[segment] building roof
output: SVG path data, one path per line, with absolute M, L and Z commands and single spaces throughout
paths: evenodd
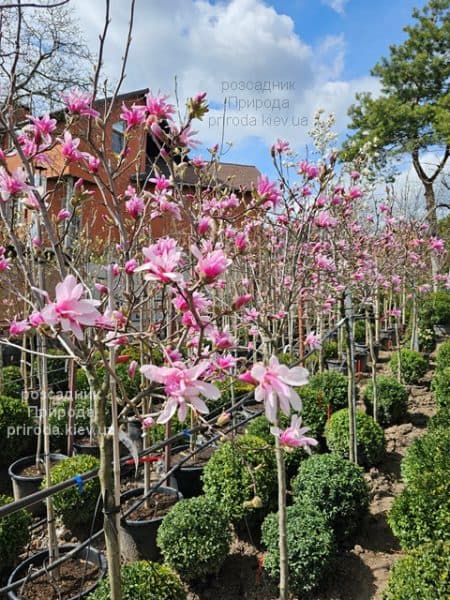
M 209 181 L 211 186 L 218 185 L 224 185 L 235 191 L 249 191 L 256 186 L 257 181 L 261 174 L 256 166 L 222 162 L 217 165 L 217 170 L 210 172 L 210 176 Z M 188 164 L 182 175 L 182 180 L 180 177 L 180 183 L 190 186 L 198 184 L 198 177 L 196 171 L 192 165 Z M 164 162 L 158 161 L 156 169 L 160 174 L 169 175 L 168 169 Z M 151 172 L 141 173 L 139 178 L 142 185 L 148 177 L 156 174 L 154 167 Z

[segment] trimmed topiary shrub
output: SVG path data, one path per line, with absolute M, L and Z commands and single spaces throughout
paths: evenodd
M 441 428 L 433 430 L 414 442 L 408 451 L 402 463 L 402 473 L 407 485 L 400 495 L 395 499 L 388 517 L 388 521 L 394 533 L 399 539 L 401 545 L 405 550 L 429 541 L 444 540 L 450 540 L 450 469 L 448 461 L 450 445 L 450 429 Z
M 427 371 L 428 367 L 428 361 L 418 352 L 404 348 L 401 351 L 401 375 L 404 382 L 409 385 L 416 384 L 420 381 Z M 398 362 L 398 354 L 396 351 L 391 358 L 390 364 L 391 372 L 395 375 L 397 374 Z
M 442 371 L 450 366 L 450 340 L 445 341 L 439 348 L 436 354 L 436 371 Z
M 439 291 L 428 295 L 421 298 L 419 309 L 419 320 L 427 326 L 440 325 L 450 325 L 450 293 L 442 291 Z
M 324 454 L 313 456 L 301 465 L 297 475 L 292 483 L 292 489 L 294 496 L 294 502 L 298 499 L 307 499 L 325 514 L 335 534 L 337 543 L 345 543 L 352 534 L 356 531 L 367 512 L 369 503 L 369 491 L 361 468 L 336 454 Z
M 401 471 L 403 479 L 407 486 L 411 486 L 420 485 L 423 479 L 427 477 L 427 474 L 435 472 L 450 476 L 450 428 L 438 430 L 429 431 L 424 435 L 414 440 L 407 450 L 405 455 L 401 463 Z
M 386 442 L 383 429 L 368 415 L 358 410 L 356 410 L 356 419 L 357 451 L 358 464 L 367 468 L 377 464 L 383 457 L 385 450 Z M 349 458 L 349 413 L 348 409 L 343 409 L 333 414 L 329 422 L 326 427 L 326 437 L 328 448 L 333 452 L 337 453 L 345 458 Z
M 434 393 L 435 398 L 436 402 L 438 408 L 450 408 L 450 365 L 440 370 L 436 370 L 436 371 L 432 380 L 431 387 Z
M 420 546 L 397 561 L 391 570 L 387 586 L 383 594 L 383 600 L 448 600 L 450 596 L 450 543 L 438 542 L 434 544 L 427 544 Z
M 188 580 L 199 578 L 218 572 L 228 554 L 231 541 L 231 527 L 227 516 L 220 505 L 205 496 L 199 496 L 189 499 L 180 501 L 169 512 L 158 529 L 157 542 L 165 561 L 179 573 L 183 579 Z
M 408 393 L 404 386 L 392 377 L 380 376 L 377 379 L 377 393 L 378 397 L 377 408 L 377 418 L 378 422 L 383 428 L 398 423 L 405 417 L 407 410 Z M 368 414 L 373 415 L 373 384 L 371 381 L 365 389 L 363 396 L 364 401 Z
M 432 431 L 436 429 L 450 428 L 450 405 L 449 407 L 439 408 L 437 412 L 428 422 L 427 430 Z
M 330 570 L 335 551 L 335 545 L 333 532 L 324 513 L 310 502 L 305 500 L 287 508 L 287 534 L 288 556 L 289 579 L 291 590 L 300 595 L 307 594 L 319 586 Z M 278 578 L 280 561 L 278 539 L 279 532 L 278 521 L 278 514 L 272 513 L 267 516 L 262 525 L 262 541 L 267 550 L 264 560 L 264 568 L 272 578 Z
M 13 365 L 5 367 L 2 368 L 3 384 L 3 394 L 8 397 L 17 398 L 17 399 L 22 398 L 22 393 L 24 388 L 24 384 L 23 379 L 21 373 L 20 367 Z
M 6 465 L 18 458 L 31 448 L 34 439 L 35 429 L 35 424 L 30 414 L 28 405 L 20 399 L 4 396 L 0 396 L 0 464 Z
M 60 517 L 65 525 L 72 531 L 78 527 L 83 527 L 90 526 L 93 519 L 100 489 L 99 481 L 97 477 L 84 483 L 81 493 L 76 485 L 54 495 L 54 506 L 55 514 Z M 99 467 L 99 460 L 93 456 L 80 454 L 64 460 L 58 463 L 51 468 L 50 474 L 51 484 L 56 484 L 72 478 L 92 469 Z M 45 487 L 45 479 L 42 486 Z
M 27 511 L 22 509 L 0 519 L 0 571 L 5 567 L 10 567 L 15 564 L 19 556 L 23 551 L 25 546 L 29 543 L 31 536 L 29 528 L 32 522 L 32 515 Z M 0 507 L 15 501 L 11 497 L 4 495 L 0 495 Z
M 272 447 L 265 440 L 249 435 L 237 436 L 234 440 L 225 442 L 216 450 L 204 469 L 203 476 L 203 488 L 206 495 L 222 507 L 230 519 L 237 521 L 246 516 L 263 516 L 273 507 L 276 500 L 276 493 L 277 481 L 275 455 Z M 251 502 L 255 497 L 259 499 L 252 506 Z
M 399 496 L 395 499 L 388 517 L 388 522 L 394 534 L 398 538 L 403 549 L 409 549 L 429 541 L 444 539 L 450 541 L 450 507 L 449 503 L 450 493 L 450 483 L 429 476 L 425 485 L 418 487 L 406 487 Z
M 170 567 L 156 563 L 144 561 L 138 561 L 121 567 L 121 584 L 122 600 L 186 600 L 187 595 L 178 576 Z M 111 594 L 109 582 L 108 578 L 104 578 L 100 583 L 96 590 L 88 596 L 88 600 L 110 600 Z
M 118 363 L 115 368 L 116 374 L 118 378 L 123 385 L 128 398 L 132 398 L 139 392 L 140 380 L 139 375 L 132 379 L 128 376 L 128 364 L 124 363 Z M 77 391 L 89 392 L 89 385 L 86 374 L 82 369 L 77 369 L 76 376 L 76 387 Z M 98 366 L 96 370 L 96 374 L 100 382 L 103 381 L 105 377 L 105 370 L 103 366 Z M 117 385 L 117 393 L 120 398 L 123 396 L 119 385 Z

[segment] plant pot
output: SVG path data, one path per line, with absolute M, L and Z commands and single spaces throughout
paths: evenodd
M 182 466 L 174 472 L 174 478 L 176 479 L 178 488 L 184 498 L 189 498 L 199 496 L 203 493 L 203 485 L 201 477 L 203 473 L 204 463 L 201 463 L 197 465 L 190 465 Z M 175 448 L 173 451 L 174 454 L 178 454 L 183 451 L 188 449 L 188 446 Z
M 164 516 L 160 516 L 155 518 L 147 520 L 134 520 L 127 518 L 121 519 L 119 531 L 122 556 L 126 562 L 131 562 L 139 560 L 158 560 L 161 556 L 158 548 L 156 544 L 156 538 L 158 529 L 163 520 Z M 140 487 L 135 489 L 130 490 L 121 495 L 121 504 L 126 501 L 134 498 L 137 499 L 144 494 L 144 488 Z M 160 487 L 155 493 L 161 492 L 176 497 L 177 501 L 183 498 L 182 494 L 178 491 L 170 487 Z
M 17 500 L 30 495 L 40 490 L 41 484 L 44 478 L 43 475 L 29 476 L 25 475 L 21 475 L 21 471 L 25 468 L 34 465 L 37 457 L 29 456 L 20 459 L 11 464 L 8 470 L 8 474 L 12 482 L 14 500 Z M 33 515 L 42 515 L 44 511 L 44 504 L 41 500 L 27 508 Z M 62 454 L 50 454 L 50 460 L 53 462 L 60 462 L 68 457 Z
M 368 363 L 368 353 L 357 352 L 354 357 L 355 363 L 355 369 L 357 373 L 363 373 L 367 371 Z
M 327 369 L 331 371 L 336 371 L 341 373 L 345 375 L 347 375 L 347 364 L 345 359 L 340 360 L 336 359 L 329 359 L 326 361 L 327 367 Z
M 86 438 L 75 438 L 73 445 L 74 451 L 78 454 L 85 454 L 93 456 L 99 458 L 100 456 L 100 449 L 97 443 L 90 444 Z
M 368 354 L 369 350 L 369 347 L 365 344 L 356 343 L 354 344 L 355 354 Z
M 77 600 L 80 598 L 86 598 L 97 586 L 101 579 L 105 576 L 106 570 L 106 561 L 102 553 L 92 546 L 81 550 L 73 556 L 85 560 L 90 564 L 99 567 L 99 572 L 97 580 L 83 591 L 81 594 L 77 591 L 71 596 L 69 600 Z M 30 557 L 18 565 L 11 574 L 8 580 L 8 585 L 25 577 L 26 577 L 32 567 L 39 568 L 43 566 L 45 561 L 48 557 L 48 551 L 44 550 Z M 15 590 L 8 592 L 8 600 L 20 600 L 24 597 L 20 594 L 21 586 L 15 589 Z M 74 548 L 74 545 L 64 545 L 58 549 L 61 554 L 68 552 Z

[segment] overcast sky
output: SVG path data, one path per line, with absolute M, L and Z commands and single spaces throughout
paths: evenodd
M 123 92 L 146 87 L 173 96 L 176 77 L 180 104 L 188 96 L 201 91 L 207 91 L 211 108 L 196 136 L 206 144 L 220 143 L 225 98 L 227 102 L 224 141 L 233 143 L 224 160 L 248 164 L 255 164 L 264 172 L 270 172 L 269 147 L 278 138 L 287 139 L 300 153 L 308 142 L 308 132 L 315 112 L 319 107 L 336 114 L 340 140 L 345 136 L 348 108 L 358 91 L 378 92 L 378 82 L 370 76 L 370 69 L 382 56 L 388 54 L 390 44 L 402 42 L 406 37 L 402 29 L 410 20 L 413 7 L 426 4 L 421 0 L 231 0 L 136 0 L 136 11 L 132 45 Z M 128 0 L 111 0 L 111 23 L 105 55 L 105 68 L 112 78 L 116 77 L 124 47 L 128 22 Z M 95 48 L 104 20 L 102 0 L 73 0 L 76 9 L 89 43 Z M 279 82 L 283 85 L 261 91 L 258 82 Z

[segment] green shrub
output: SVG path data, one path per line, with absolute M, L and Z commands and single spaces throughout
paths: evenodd
M 416 384 L 420 381 L 427 371 L 428 367 L 428 361 L 418 352 L 404 348 L 400 351 L 401 355 L 401 375 L 404 382 L 409 385 Z M 390 363 L 391 371 L 395 377 L 397 373 L 398 363 L 398 354 L 396 351 L 392 356 Z
M 448 407 L 439 408 L 436 414 L 428 421 L 427 428 L 428 431 L 432 431 L 436 429 L 441 429 L 450 428 L 450 406 Z
M 72 531 L 78 527 L 84 527 L 90 525 L 94 517 L 95 509 L 100 491 L 100 485 L 97 477 L 83 483 L 82 492 L 80 492 L 77 486 L 73 486 L 65 490 L 54 495 L 54 504 L 55 514 L 60 517 L 65 525 Z M 99 467 L 99 460 L 93 456 L 80 454 L 64 460 L 51 467 L 50 476 L 51 483 L 52 485 L 65 481 L 92 469 Z M 42 486 L 45 487 L 45 479 Z
M 30 513 L 24 509 L 22 509 L 0 519 L 0 571 L 5 567 L 13 566 L 16 562 L 19 556 L 23 551 L 25 546 L 29 543 L 31 536 L 29 528 L 32 522 L 32 517 Z M 13 502 L 13 498 L 4 495 L 0 495 L 0 507 Z
M 361 468 L 336 454 L 324 454 L 312 456 L 301 465 L 297 475 L 292 484 L 292 489 L 294 496 L 294 500 L 310 499 L 311 503 L 325 514 L 333 530 L 338 543 L 344 543 L 356 531 L 367 512 L 369 501 L 369 491 Z
M 182 584 L 179 578 L 173 570 L 168 566 L 146 561 L 140 561 L 122 566 L 121 573 L 122 600 L 186 600 L 187 596 Z M 104 578 L 95 591 L 88 596 L 88 600 L 110 600 L 111 596 L 109 578 Z
M 436 402 L 438 408 L 450 408 L 450 365 L 445 368 L 440 370 L 436 370 L 432 380 L 431 387 L 434 393 L 435 398 Z
M 49 427 L 52 437 L 57 438 L 62 438 L 66 436 L 68 432 L 69 400 L 65 399 L 52 407 L 49 416 Z M 80 436 L 88 435 L 90 426 L 90 403 L 89 398 L 80 397 L 75 400 L 73 411 L 74 421 L 74 427 L 75 435 Z
M 277 481 L 275 457 L 273 449 L 263 440 L 257 437 L 249 435 L 237 436 L 234 440 L 225 442 L 216 450 L 204 469 L 203 478 L 203 488 L 206 495 L 217 503 L 221 505 L 230 519 L 239 520 L 245 516 L 262 516 L 271 509 L 275 502 Z M 263 507 L 251 506 L 246 504 L 255 497 L 259 497 Z
M 442 371 L 450 366 L 450 340 L 447 340 L 440 346 L 436 354 L 436 371 Z
M 34 437 L 34 422 L 31 417 L 28 405 L 20 399 L 4 396 L 0 396 L 0 464 L 8 464 L 22 455 L 31 448 Z
M 264 415 L 261 415 L 250 421 L 246 428 L 246 434 L 258 437 L 264 440 L 273 447 L 275 446 L 275 436 L 270 432 L 270 428 L 272 425 Z M 284 453 L 284 457 L 288 478 L 291 478 L 297 471 L 300 464 L 309 457 L 308 453 L 302 448 L 291 448 Z M 290 425 L 290 418 L 283 414 L 279 415 L 279 428 L 284 429 Z M 307 435 L 312 435 L 310 431 Z
M 412 486 L 421 485 L 422 481 L 430 474 L 440 475 L 450 477 L 450 428 L 445 429 L 427 431 L 425 435 L 415 439 L 408 449 L 401 463 L 401 469 L 402 477 L 407 486 Z
M 354 341 L 359 344 L 365 344 L 366 340 L 366 324 L 365 320 L 358 320 L 355 322 L 354 333 Z
M 322 352 L 323 360 L 325 361 L 338 358 L 338 345 L 336 341 L 325 341 L 322 345 Z
M 2 368 L 3 384 L 3 395 L 14 398 L 22 398 L 22 394 L 24 387 L 24 383 L 22 377 L 20 367 L 13 365 L 5 367 Z
M 383 600 L 448 600 L 450 596 L 450 543 L 439 542 L 435 544 L 425 544 L 413 550 L 397 561 L 391 570 L 387 586 L 383 594 Z
M 253 398 L 254 386 L 248 383 L 238 380 L 234 380 L 230 378 L 227 378 L 222 381 L 215 383 L 221 392 L 220 399 L 207 402 L 208 405 L 211 411 L 215 411 L 221 408 L 226 408 L 230 406 L 232 401 L 231 387 L 233 384 L 234 390 L 234 398 L 235 402 L 239 401 L 245 394 L 250 394 L 249 399 Z
M 377 420 L 382 427 L 386 427 L 398 423 L 405 417 L 407 410 L 407 406 L 408 394 L 404 386 L 392 377 L 380 376 L 377 379 Z M 368 414 L 373 415 L 373 384 L 371 381 L 366 388 L 363 397 Z
M 140 386 L 140 379 L 137 374 L 135 378 L 131 379 L 128 374 L 128 364 L 124 363 L 120 363 L 116 365 L 115 370 L 118 380 L 122 383 L 128 398 L 132 398 L 139 392 Z M 76 387 L 77 391 L 89 392 L 89 385 L 86 374 L 82 369 L 77 369 L 76 376 Z M 99 365 L 96 370 L 96 376 L 101 383 L 105 377 L 105 369 L 103 365 Z M 122 398 L 122 393 L 119 384 L 117 386 L 117 391 L 118 397 Z
M 203 577 L 218 572 L 228 554 L 231 541 L 231 527 L 227 516 L 219 504 L 205 496 L 200 496 L 178 502 L 166 516 L 158 530 L 157 542 L 165 561 L 179 573 L 183 579 L 190 580 Z
M 302 422 L 311 429 L 309 433 L 312 437 L 319 437 L 323 436 L 328 414 L 328 407 L 329 405 L 332 413 L 347 406 L 348 384 L 348 377 L 338 372 L 330 371 L 316 374 L 309 379 L 308 384 L 296 389 L 302 400 Z
M 335 551 L 335 545 L 333 533 L 325 515 L 317 507 L 305 500 L 287 508 L 287 538 L 289 579 L 291 590 L 301 595 L 306 594 L 318 587 L 330 570 Z M 262 525 L 262 541 L 267 550 L 264 560 L 264 568 L 274 579 L 279 577 L 279 540 L 278 514 L 272 513 L 267 516 Z
M 359 464 L 367 468 L 377 464 L 383 457 L 386 443 L 383 429 L 368 415 L 358 410 L 357 409 L 356 414 L 357 459 Z M 349 413 L 348 409 L 343 409 L 333 414 L 329 422 L 326 427 L 326 437 L 328 448 L 332 451 L 346 458 L 349 458 Z
M 68 372 L 66 368 L 66 359 L 64 358 L 58 359 L 56 358 L 48 359 L 47 377 L 49 389 L 55 392 L 64 392 L 68 390 Z M 47 353 L 53 356 L 64 354 L 62 351 L 50 348 Z M 34 366 L 35 372 L 39 372 L 37 360 L 34 360 Z
M 419 321 L 429 327 L 436 325 L 450 325 L 450 293 L 441 291 L 439 292 L 431 293 L 421 298 L 419 309 Z
M 430 541 L 445 540 L 450 541 L 450 479 L 448 471 L 445 475 L 441 471 L 424 474 L 421 480 L 414 485 L 407 486 L 395 500 L 388 516 L 388 521 L 394 534 L 399 540 L 403 549 L 408 549 Z

